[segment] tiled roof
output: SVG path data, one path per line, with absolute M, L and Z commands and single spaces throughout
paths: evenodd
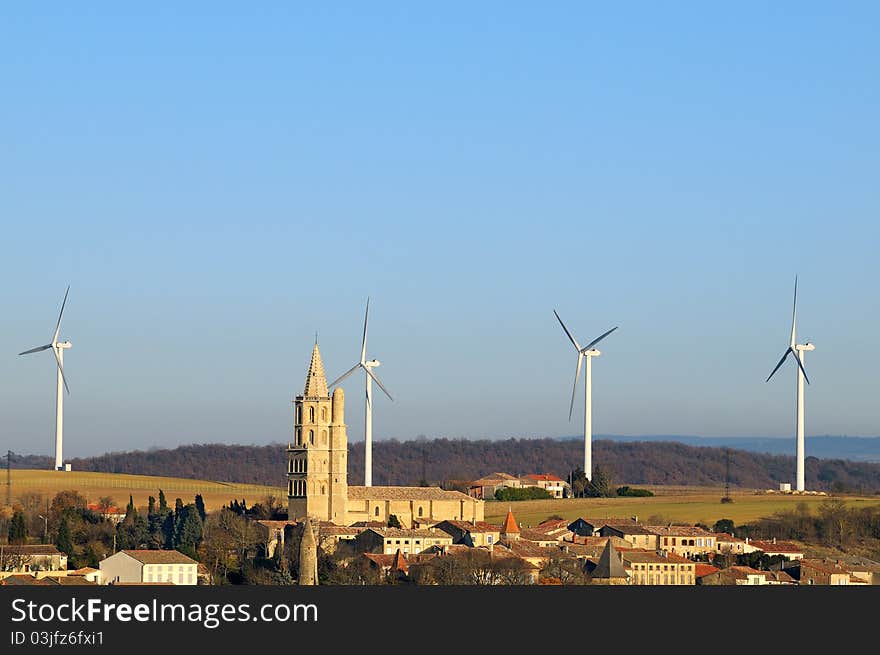
M 716 540 L 716 542 L 737 543 L 745 544 L 744 540 L 731 535 L 727 533 L 712 533 Z
M 623 559 L 627 562 L 671 564 L 673 563 L 680 564 L 688 563 L 693 564 L 691 560 L 672 553 L 668 553 L 664 556 L 654 551 L 650 551 L 639 549 L 619 549 L 622 555 Z
M 537 481 L 545 481 L 560 482 L 564 482 L 564 480 L 555 475 L 551 474 L 528 474 L 522 477 L 525 479 Z
M 591 577 L 604 579 L 611 578 L 625 578 L 629 577 L 625 570 L 620 557 L 609 539 L 601 555 L 595 568 L 591 573 Z
M 625 517 L 578 517 L 580 518 L 575 520 L 580 520 L 596 528 L 600 528 L 606 525 L 615 527 L 621 525 L 639 525 L 633 518 Z
M 501 533 L 506 534 L 510 534 L 519 533 L 520 530 L 513 516 L 511 508 L 509 508 L 507 515 L 501 527 Z
M 399 571 L 404 573 L 408 573 L 408 565 L 407 561 L 405 557 L 402 553 L 400 549 L 397 549 L 392 561 L 391 566 L 391 571 Z
M 701 528 L 694 526 L 670 525 L 648 525 L 644 528 L 655 534 L 662 536 L 677 536 L 710 537 L 714 534 Z
M 546 532 L 539 531 L 532 529 L 523 529 L 520 533 L 520 538 L 526 540 L 534 542 L 557 542 L 561 540 L 561 536 L 547 534 Z
M 791 542 L 781 541 L 774 543 L 772 541 L 750 540 L 749 545 L 750 545 L 764 552 L 777 553 L 788 553 L 799 554 L 803 552 L 803 549 Z
M 197 562 L 189 557 L 175 550 L 167 550 L 128 549 L 120 551 L 124 553 L 144 564 L 197 564 Z
M 410 487 L 388 486 L 373 486 L 369 487 L 359 486 L 348 486 L 348 500 L 446 500 L 475 502 L 473 498 L 458 491 L 444 490 L 437 487 Z
M 1 579 L 0 580 L 0 585 L 5 586 L 50 586 L 54 584 L 52 581 L 46 578 L 38 579 L 32 575 L 26 574 L 14 574 Z
M 437 526 L 440 530 L 440 524 L 445 523 L 455 527 L 461 530 L 473 533 L 496 532 L 500 532 L 501 526 L 483 521 L 472 522 L 455 520 L 446 520 L 437 524 Z
M 29 545 L 25 544 L 20 545 L 17 544 L 13 545 L 2 545 L 4 554 L 9 555 L 51 556 L 64 556 L 64 553 L 58 550 L 54 545 L 38 544 Z
M 704 576 L 715 573 L 721 570 L 720 568 L 711 565 L 699 563 L 695 563 L 695 577 L 699 578 Z
M 602 527 L 608 527 L 621 533 L 627 535 L 652 535 L 656 537 L 657 533 L 645 526 L 639 524 L 633 523 L 631 524 L 603 524 Z
M 413 529 L 395 528 L 386 528 L 368 528 L 367 531 L 373 531 L 386 538 L 401 538 L 424 537 L 439 539 L 452 539 L 449 534 L 441 530 L 426 528 Z

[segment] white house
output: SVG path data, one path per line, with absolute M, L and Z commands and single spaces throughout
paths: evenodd
M 177 585 L 197 585 L 197 562 L 176 550 L 133 550 L 121 550 L 99 562 L 102 584 L 133 583 L 171 583 Z

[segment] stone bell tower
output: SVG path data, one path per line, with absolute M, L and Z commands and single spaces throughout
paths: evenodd
M 347 481 L 347 438 L 344 420 L 344 393 L 338 387 L 330 397 L 317 341 L 314 346 L 303 394 L 294 399 L 295 418 L 294 437 L 287 450 L 288 503 L 289 521 L 308 517 L 345 524 L 348 494 Z

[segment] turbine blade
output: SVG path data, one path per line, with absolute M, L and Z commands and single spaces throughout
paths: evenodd
M 335 386 L 346 378 L 350 375 L 360 367 L 362 366 L 361 363 L 357 363 L 350 369 L 345 373 L 339 377 L 328 386 L 331 387 Z
M 792 352 L 794 355 L 801 372 L 804 376 L 804 377 L 808 384 L 810 383 L 800 357 L 798 353 L 793 350 Z
M 794 293 L 793 312 L 791 332 L 790 339 L 790 347 L 794 348 L 796 344 L 796 319 L 797 297 L 797 275 L 795 279 Z
M 582 361 L 584 355 L 579 351 L 578 355 L 576 373 L 574 380 L 571 402 L 570 406 L 569 421 L 571 420 L 573 409 L 574 400 L 575 400 L 576 389 L 580 374 Z
M 381 389 L 389 399 L 393 401 L 393 398 L 378 378 L 368 367 L 363 367 L 367 373 L 372 379 Z
M 56 326 L 51 343 L 53 344 L 57 343 L 58 334 L 59 334 L 62 317 L 69 291 L 70 286 L 68 285 L 63 301 Z
M 46 345 L 30 349 L 17 354 L 21 355 L 28 354 L 43 351 L 52 347 L 51 343 Z
M 595 345 L 618 328 L 618 326 L 616 326 L 609 330 L 591 342 L 581 350 L 582 354 L 588 351 Z
M 363 335 L 362 345 L 362 349 L 360 361 L 361 365 L 365 363 L 366 351 L 367 333 L 369 310 L 369 303 L 370 301 L 368 296 L 366 307 L 364 326 Z
M 67 390 L 68 396 L 70 393 L 69 389 L 63 369 L 62 363 L 57 351 L 53 348 L 53 352 L 55 356 L 59 371 L 60 371 L 65 389 Z
M 554 308 L 554 313 L 559 322 L 563 328 L 568 337 L 571 341 L 577 350 L 580 351 L 581 349 L 579 345 L 566 326 L 562 320 Z
M 788 348 L 783 355 L 765 382 L 768 382 L 773 376 L 783 363 L 786 358 L 793 350 L 790 348 Z

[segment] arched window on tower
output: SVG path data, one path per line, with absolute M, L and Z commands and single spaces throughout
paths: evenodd
M 327 430 L 322 430 L 321 435 L 321 445 L 327 445 Z
M 315 414 L 314 407 L 310 407 L 309 410 L 309 421 L 310 423 L 314 423 L 315 419 Z
M 377 518 L 379 516 L 380 508 L 377 506 L 376 505 L 374 513 Z
M 309 439 L 309 444 L 313 446 L 315 442 L 314 437 L 314 432 L 313 430 L 309 430 L 309 435 L 308 433 Z
M 420 506 L 418 509 L 418 516 L 421 517 L 423 516 L 423 508 Z
M 290 473 L 294 472 L 294 470 L 293 466 L 294 460 L 290 458 L 289 463 L 288 472 Z
M 301 424 L 302 422 L 302 409 L 301 405 L 297 405 L 296 408 L 296 423 Z
M 321 408 L 321 420 L 322 422 L 326 422 L 327 418 L 326 408 Z
M 321 487 L 321 495 L 325 495 L 325 487 L 323 484 Z

